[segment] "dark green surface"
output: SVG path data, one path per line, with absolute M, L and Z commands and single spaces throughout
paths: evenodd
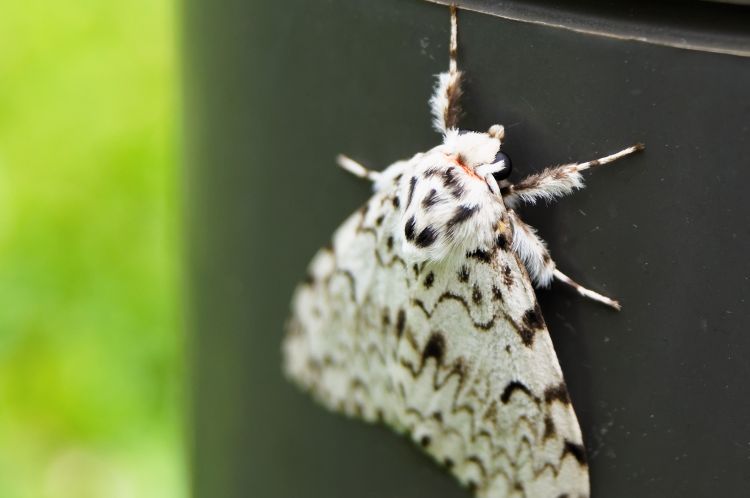
M 460 14 L 460 64 L 467 74 L 464 127 L 483 129 L 498 120 L 507 126 L 506 150 L 514 160 L 515 178 L 552 163 L 595 157 L 643 140 L 647 152 L 590 175 L 587 189 L 553 206 L 526 210 L 526 218 L 541 230 L 561 268 L 582 282 L 620 298 L 625 308 L 618 314 L 578 298 L 559 286 L 539 296 L 582 426 L 591 461 L 593 495 L 606 498 L 738 496 L 750 495 L 750 399 L 748 395 L 750 248 L 746 185 L 750 184 L 749 60 L 599 38 L 464 12 Z M 279 348 L 291 293 L 317 247 L 327 242 L 336 226 L 368 197 L 368 187 L 334 167 L 334 154 L 343 151 L 376 168 L 435 145 L 439 137 L 430 130 L 427 103 L 435 74 L 447 66 L 448 13 L 446 8 L 410 0 L 259 3 L 187 0 L 185 34 L 188 155 L 187 186 L 194 402 L 193 479 L 196 497 L 447 498 L 469 495 L 404 439 L 387 430 L 325 412 L 281 377 Z

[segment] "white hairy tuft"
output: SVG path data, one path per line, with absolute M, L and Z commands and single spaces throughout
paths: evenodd
M 546 245 L 537 235 L 535 229 L 524 223 L 519 219 L 512 209 L 509 213 L 513 230 L 512 250 L 517 253 L 523 262 L 532 280 L 537 287 L 548 287 L 553 279 L 555 266 L 553 261 L 548 257 L 548 253 Z

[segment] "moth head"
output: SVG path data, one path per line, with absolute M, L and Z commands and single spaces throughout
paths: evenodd
M 495 124 L 486 133 L 454 129 L 450 129 L 446 132 L 441 150 L 447 155 L 455 158 L 457 162 L 468 168 L 481 178 L 485 178 L 489 175 L 493 178 L 496 184 L 508 178 L 512 170 L 512 165 L 509 156 L 500 150 L 504 136 L 504 126 Z

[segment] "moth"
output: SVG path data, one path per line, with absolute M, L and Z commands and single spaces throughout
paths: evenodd
M 434 127 L 443 135 L 440 145 L 376 172 L 344 156 L 339 156 L 340 167 L 372 183 L 374 195 L 334 233 L 331 244 L 319 251 L 310 264 L 307 277 L 295 290 L 283 348 L 285 374 L 329 409 L 370 422 L 381 422 L 407 435 L 479 497 L 585 497 L 589 495 L 588 468 L 581 433 L 534 290 L 558 279 L 582 295 L 619 310 L 618 302 L 579 285 L 557 269 L 542 239 L 514 211 L 518 204 L 551 201 L 583 187 L 582 171 L 615 161 L 644 147 L 638 144 L 600 159 L 550 168 L 511 184 L 511 159 L 501 151 L 505 128 L 496 124 L 483 133 L 457 129 L 462 74 L 457 65 L 457 10 L 452 6 L 448 72 L 440 73 L 430 102 Z

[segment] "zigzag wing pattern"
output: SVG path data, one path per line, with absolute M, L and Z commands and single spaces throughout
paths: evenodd
M 286 373 L 329 409 L 372 422 L 380 421 L 407 435 L 480 497 L 575 498 L 589 495 L 588 472 L 579 428 L 552 345 L 526 272 L 516 256 L 501 244 L 492 250 L 472 250 L 458 261 L 407 264 L 395 234 L 399 225 L 398 190 L 391 189 L 376 193 L 364 207 L 349 218 L 335 234 L 331 246 L 320 251 L 312 261 L 306 281 L 296 290 L 284 348 Z

